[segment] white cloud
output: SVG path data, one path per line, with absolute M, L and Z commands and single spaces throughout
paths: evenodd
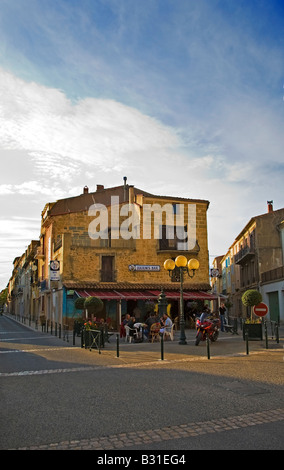
M 0 117 L 0 144 L 3 149 L 25 149 L 43 172 L 49 171 L 51 178 L 65 179 L 76 174 L 79 162 L 106 170 L 120 170 L 131 158 L 131 154 L 138 152 L 153 152 L 157 150 L 175 147 L 179 145 L 179 138 L 172 129 L 168 128 L 149 116 L 144 115 L 135 109 L 114 101 L 90 98 L 84 99 L 73 105 L 61 92 L 32 83 L 28 83 L 0 70 L 0 80 L 1 94 L 6 98 L 1 102 Z

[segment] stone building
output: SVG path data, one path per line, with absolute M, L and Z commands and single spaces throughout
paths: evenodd
M 222 293 L 225 294 L 232 304 L 231 314 L 235 316 L 246 316 L 248 313 L 242 303 L 241 299 L 244 292 L 249 289 L 255 289 L 260 291 L 264 301 L 267 305 L 269 309 L 268 318 L 274 321 L 284 320 L 284 260 L 283 256 L 284 250 L 284 209 L 273 210 L 272 201 L 268 201 L 268 209 L 267 213 L 257 216 L 251 218 L 236 238 L 221 261 L 222 269 Z
M 169 258 L 175 259 L 179 254 L 198 259 L 200 266 L 193 279 L 186 277 L 184 284 L 184 299 L 186 304 L 194 300 L 209 301 L 217 297 L 210 294 L 207 236 L 207 210 L 210 202 L 204 200 L 158 196 L 128 185 L 125 178 L 123 185 L 110 189 L 98 184 L 95 192 L 90 192 L 86 186 L 79 196 L 59 200 L 55 202 L 46 204 L 42 212 L 40 238 L 33 261 L 37 290 L 33 283 L 32 308 L 38 317 L 43 316 L 53 322 L 70 324 L 80 312 L 74 306 L 77 297 L 98 296 L 104 301 L 104 310 L 101 315 L 109 320 L 114 328 L 117 328 L 124 313 L 134 313 L 139 319 L 144 320 L 149 303 L 156 303 L 161 290 L 164 289 L 173 315 L 178 314 L 179 288 L 180 284 L 171 280 L 163 267 L 164 261 Z

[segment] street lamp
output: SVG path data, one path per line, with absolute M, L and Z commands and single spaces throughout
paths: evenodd
M 190 259 L 188 262 L 186 257 L 180 254 L 175 260 L 171 259 L 167 259 L 164 263 L 164 267 L 169 273 L 170 279 L 180 280 L 180 339 L 179 344 L 183 345 L 188 343 L 186 341 L 185 330 L 184 307 L 183 300 L 183 286 L 184 274 L 188 273 L 187 274 L 190 278 L 194 277 L 196 271 L 199 267 L 199 261 L 195 259 Z

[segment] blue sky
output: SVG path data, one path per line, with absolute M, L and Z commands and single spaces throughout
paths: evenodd
M 210 259 L 225 252 L 251 217 L 266 212 L 266 200 L 273 200 L 275 210 L 283 207 L 284 141 L 284 36 L 283 31 L 284 7 L 281 1 L 186 0 L 0 0 L 0 151 L 2 174 L 0 185 L 0 288 L 5 287 L 11 272 L 13 259 L 24 251 L 30 240 L 38 238 L 41 212 L 46 202 L 81 193 L 84 185 L 95 191 L 96 183 L 108 186 L 123 184 L 123 176 L 127 176 L 129 183 L 154 193 L 208 199 L 210 203 L 208 218 Z

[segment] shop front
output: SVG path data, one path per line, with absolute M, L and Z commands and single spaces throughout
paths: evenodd
M 87 312 L 75 308 L 75 300 L 78 298 L 86 298 L 90 296 L 100 298 L 104 304 L 104 308 L 100 315 L 110 326 L 113 330 L 118 331 L 122 320 L 127 313 L 135 317 L 137 321 L 143 322 L 150 314 L 153 311 L 158 314 L 158 298 L 163 288 L 168 304 L 167 311 L 173 321 L 179 316 L 180 290 L 169 285 L 153 285 L 141 286 L 127 288 L 97 288 L 80 286 L 65 290 L 67 299 L 66 306 L 66 317 L 75 319 L 81 316 L 86 316 Z M 185 288 L 183 294 L 186 320 L 190 321 L 190 317 L 202 310 L 204 303 L 209 304 L 213 311 L 217 305 L 217 296 L 207 292 L 201 291 L 193 291 Z

